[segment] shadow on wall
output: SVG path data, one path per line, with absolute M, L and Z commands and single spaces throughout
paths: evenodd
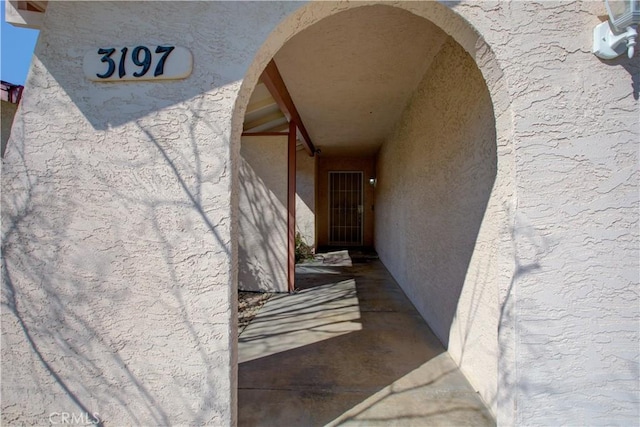
M 449 37 L 426 71 L 393 134 L 382 146 L 377 159 L 376 215 L 376 249 L 382 261 L 459 366 L 487 402 L 494 403 L 497 385 L 498 337 L 498 278 L 495 274 L 500 237 L 506 217 L 501 210 L 502 199 L 493 195 L 497 174 L 497 151 L 495 119 L 491 97 L 482 75 L 473 59 L 459 44 Z
M 637 56 L 630 59 L 625 54 L 612 60 L 605 60 L 598 58 L 600 62 L 606 65 L 618 67 L 621 66 L 629 73 L 630 77 L 631 92 L 635 100 L 640 100 L 640 61 Z
M 154 5 L 143 3 L 52 3 L 48 5 L 45 27 L 40 36 L 27 85 L 33 95 L 23 98 L 21 124 L 15 127 L 2 171 L 2 420 L 32 425 L 47 423 L 49 413 L 68 412 L 89 421 L 115 425 L 223 425 L 232 417 L 233 339 L 235 288 L 232 284 L 233 237 L 229 188 L 233 189 L 229 159 L 235 155 L 230 145 L 233 100 L 257 48 L 283 16 L 300 5 L 283 3 L 274 14 L 273 4 L 254 4 L 250 15 L 245 4 L 224 2 Z M 87 81 L 72 64 L 81 64 L 84 53 L 101 48 L 130 46 L 133 33 L 146 35 L 139 43 L 172 43 L 189 48 L 198 59 L 190 78 L 180 81 L 100 84 Z M 255 26 L 255 16 L 261 16 L 261 25 Z
M 300 237 L 305 244 L 311 247 L 315 247 L 315 216 L 316 211 L 315 200 L 315 181 L 316 173 L 315 168 L 317 156 L 311 157 L 303 150 L 298 150 L 296 154 L 296 231 L 300 233 Z
M 497 400 L 499 406 L 507 407 L 511 402 L 515 402 L 513 425 L 527 424 L 527 420 L 535 419 L 542 425 L 551 425 L 569 411 L 576 425 L 605 425 L 611 422 L 611 405 L 607 402 L 597 401 L 599 396 L 615 396 L 616 400 L 623 403 L 638 402 L 638 394 L 633 392 L 633 387 L 620 387 L 620 383 L 637 381 L 640 376 L 640 366 L 624 354 L 638 354 L 633 346 L 611 348 L 608 336 L 603 342 L 592 334 L 584 335 L 593 351 L 579 354 L 584 364 L 576 369 L 580 378 L 592 376 L 606 378 L 607 382 L 590 381 L 588 386 L 576 391 L 574 381 L 575 375 L 561 371 L 567 360 L 574 361 L 576 350 L 568 350 L 567 342 L 585 332 L 578 330 L 570 318 L 580 316 L 579 304 L 568 305 L 560 310 L 541 303 L 536 294 L 556 295 L 560 302 L 566 297 L 561 287 L 548 288 L 528 286 L 544 279 L 544 275 L 551 270 L 545 266 L 544 254 L 548 254 L 556 243 L 544 230 L 535 228 L 523 215 L 516 215 L 515 227 L 510 228 L 510 237 L 513 244 L 514 270 L 500 313 L 500 350 L 504 360 L 515 360 L 518 365 L 501 365 Z M 566 404 L 534 407 L 533 411 L 516 410 L 519 403 L 530 396 L 561 396 L 571 393 L 574 406 L 567 408 Z M 622 406 L 615 414 L 625 421 L 620 424 L 633 424 L 637 419 L 637 406 L 630 411 Z M 626 358 L 626 364 L 616 370 L 597 367 L 598 360 Z M 532 361 L 545 360 L 543 364 L 528 365 L 522 361 Z M 625 328 L 624 323 L 616 319 L 614 329 Z M 609 297 L 613 295 L 604 286 L 601 291 Z M 595 318 L 594 322 L 603 322 L 602 318 Z M 627 297 L 621 294 L 615 296 L 621 299 Z M 516 348 L 518 357 L 514 353 Z
M 306 151 L 300 150 L 296 152 L 296 193 L 306 208 L 312 212 L 315 212 L 315 185 L 315 165 L 316 157 L 309 156 Z
M 228 318 L 216 317 L 216 307 L 228 306 L 229 278 L 217 281 L 216 253 L 229 258 L 227 237 L 219 233 L 215 204 L 205 188 L 226 177 L 226 163 L 214 158 L 203 159 L 193 130 L 203 127 L 218 133 L 211 122 L 199 118 L 188 124 L 190 137 L 177 146 L 167 135 L 154 135 L 154 129 L 139 124 L 127 137 L 136 141 L 138 156 L 130 156 L 126 147 L 118 151 L 108 146 L 94 152 L 91 160 L 81 156 L 71 144 L 52 148 L 27 146 L 22 138 L 14 134 L 3 171 L 2 214 L 2 421 L 17 420 L 32 425 L 48 423 L 50 415 L 65 412 L 94 424 L 170 425 L 177 420 L 188 420 L 195 425 L 215 424 L 220 411 L 215 404 L 221 391 L 219 368 L 221 354 L 228 357 Z M 69 161 L 53 177 L 37 175 L 36 153 L 49 156 L 53 150 Z M 81 174 L 72 166 L 89 161 L 97 167 L 83 166 Z M 82 172 L 91 174 L 87 188 Z M 92 209 L 84 209 L 84 203 L 93 203 Z
M 283 292 L 288 291 L 287 270 L 288 249 L 287 230 L 287 137 L 243 137 L 241 144 L 241 165 L 239 175 L 240 191 L 239 206 L 239 269 L 238 288 L 244 291 Z
M 623 67 L 629 72 L 631 78 L 631 83 L 632 93 L 635 100 L 640 100 L 640 61 L 636 60 L 637 61 L 632 61 Z
M 416 91 L 394 135 L 382 148 L 378 158 L 378 186 L 376 190 L 376 248 L 383 261 L 444 344 L 448 346 L 449 335 L 470 263 L 496 178 L 497 166 L 495 123 L 490 95 L 474 62 L 458 44 L 449 39 L 435 59 Z
M 640 61 L 636 60 L 631 60 L 625 67 L 631 76 L 631 84 L 633 96 L 635 100 L 640 99 Z

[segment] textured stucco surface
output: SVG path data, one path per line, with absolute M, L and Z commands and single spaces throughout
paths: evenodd
M 498 224 L 505 219 L 499 202 L 493 202 L 487 210 L 496 176 L 496 147 L 495 126 L 489 93 L 473 59 L 456 43 L 449 39 L 435 57 L 414 94 L 393 136 L 387 140 L 378 154 L 376 198 L 376 248 L 382 261 L 402 287 L 418 310 L 486 401 L 494 403 L 497 390 L 498 320 L 497 288 L 494 284 L 496 275 L 496 247 L 499 241 Z M 494 200 L 505 196 L 493 193 Z
M 316 209 L 315 204 L 316 164 L 317 156 L 312 157 L 307 155 L 305 151 L 300 150 L 296 152 L 296 230 L 301 236 L 307 245 L 315 248 L 315 217 Z
M 287 228 L 287 136 L 244 136 L 241 142 L 241 162 L 239 174 L 240 195 L 239 206 L 239 254 L 238 289 L 243 291 L 284 292 L 288 291 L 287 268 L 288 251 Z
M 512 21 L 502 40 L 495 34 L 486 40 L 502 56 L 513 104 L 517 206 L 512 234 L 515 251 L 515 271 L 510 292 L 516 303 L 514 312 L 503 311 L 504 317 L 514 315 L 516 358 L 513 374 L 517 405 L 515 423 L 521 425 L 578 424 L 636 425 L 640 415 L 639 369 L 640 305 L 638 294 L 639 270 L 639 217 L 638 159 L 640 136 L 640 106 L 639 101 L 640 57 L 609 62 L 600 61 L 590 53 L 592 28 L 601 21 L 596 16 L 606 14 L 600 2 L 554 3 L 516 2 L 502 7 Z M 504 27 L 494 14 L 487 14 L 488 25 L 497 31 Z
M 234 308 L 237 281 L 238 170 L 242 116 L 254 85 L 266 64 L 287 40 L 311 24 L 340 11 L 375 2 L 293 4 L 288 2 L 118 3 L 50 2 L 2 170 L 2 423 L 46 424 L 51 411 L 96 412 L 109 424 L 232 424 L 235 422 L 236 380 Z M 495 268 L 473 253 L 464 283 L 480 283 L 494 273 L 498 313 L 484 307 L 480 325 L 472 325 L 466 348 L 453 338 L 462 335 L 450 330 L 448 335 L 451 350 L 467 348 L 483 327 L 498 316 L 498 389 L 494 408 L 500 425 L 635 425 L 640 414 L 638 368 L 638 142 L 640 140 L 639 57 L 605 62 L 590 54 L 592 28 L 606 12 L 600 2 L 387 2 L 428 19 L 457 41 L 476 63 L 486 83 L 495 116 L 497 170 L 493 191 L 502 216 L 478 232 L 479 243 L 483 236 L 497 235 Z M 104 45 L 176 43 L 194 52 L 194 74 L 183 82 L 96 85 L 81 78 L 81 58 L 89 50 Z M 452 326 L 468 327 L 460 304 L 473 303 L 485 289 L 468 294 L 464 286 Z M 480 276 L 480 282 L 467 282 L 470 272 Z M 493 197 L 486 208 L 494 213 Z
M 232 425 L 235 421 L 237 236 L 237 186 L 239 139 L 231 145 L 232 129 L 240 134 L 242 120 L 231 117 L 242 80 L 259 46 L 293 4 L 245 5 L 241 3 L 142 3 L 50 2 L 22 101 L 2 169 L 2 424 L 48 425 L 50 413 L 95 413 L 107 425 Z M 129 46 L 134 43 L 155 44 L 170 43 L 190 49 L 194 54 L 194 72 L 186 81 L 106 84 L 91 83 L 82 76 L 82 58 L 87 51 L 106 46 Z

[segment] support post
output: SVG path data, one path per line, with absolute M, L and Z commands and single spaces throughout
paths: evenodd
M 288 194 L 287 201 L 288 219 L 287 223 L 288 229 L 288 289 L 290 293 L 294 291 L 295 285 L 295 208 L 296 184 L 296 144 L 297 128 L 295 122 L 291 121 L 289 123 L 288 150 Z

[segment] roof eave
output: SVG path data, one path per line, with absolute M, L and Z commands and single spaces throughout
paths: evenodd
M 40 1 L 29 1 L 5 0 L 5 21 L 10 24 L 19 27 L 39 30 L 41 28 L 46 8 L 46 2 Z

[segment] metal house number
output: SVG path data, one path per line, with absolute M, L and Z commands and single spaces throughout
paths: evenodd
M 107 82 L 122 81 L 180 79 L 187 77 L 192 71 L 192 55 L 187 49 L 170 45 L 151 46 L 139 45 L 138 46 L 117 48 L 113 47 L 103 47 L 87 53 L 84 58 L 83 65 L 85 76 L 90 80 Z

